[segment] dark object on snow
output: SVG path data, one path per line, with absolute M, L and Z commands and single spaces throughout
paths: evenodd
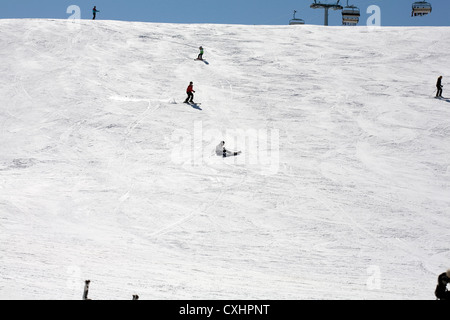
M 438 283 L 435 291 L 435 295 L 438 300 L 445 300 L 450 301 L 450 291 L 447 290 L 447 286 L 450 282 L 450 269 L 445 272 L 439 275 L 438 279 Z
M 437 89 L 437 92 L 436 97 L 442 97 L 442 89 L 443 87 L 441 83 L 442 81 L 442 76 L 440 76 L 437 81 L 436 85 Z
M 88 297 L 89 288 L 90 282 L 90 280 L 86 280 L 85 283 L 84 291 L 83 296 L 83 300 L 91 300 Z

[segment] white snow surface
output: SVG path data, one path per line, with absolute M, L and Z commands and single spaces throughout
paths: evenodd
M 450 267 L 450 99 L 433 99 L 437 76 L 446 76 L 450 46 L 450 27 L 380 27 L 264 26 L 142 23 L 138 22 L 47 20 L 0 20 L 0 299 L 81 299 L 85 280 L 91 280 L 90 299 L 130 300 L 134 293 L 142 299 L 291 299 L 295 300 L 330 299 L 414 299 L 433 300 L 438 275 Z M 215 146 L 223 139 L 231 150 L 242 150 L 241 156 L 225 158 L 215 155 Z M 194 84 L 196 107 L 184 104 L 185 90 L 191 80 Z M 194 60 L 201 44 L 205 49 L 204 57 L 209 64 Z

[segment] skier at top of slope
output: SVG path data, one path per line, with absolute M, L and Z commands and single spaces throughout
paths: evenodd
M 96 7 L 97 6 L 94 6 L 93 11 L 93 20 L 97 19 L 96 18 L 96 13 L 99 12 L 101 12 L 97 10 Z
M 450 282 L 450 269 L 447 270 L 447 271 L 439 275 L 438 279 L 438 283 L 435 292 L 435 296 L 440 300 L 450 300 L 450 291 L 447 290 L 447 286 Z

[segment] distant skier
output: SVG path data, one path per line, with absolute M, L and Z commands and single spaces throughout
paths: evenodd
M 440 300 L 449 300 L 450 302 L 450 291 L 447 290 L 447 286 L 450 282 L 450 269 L 447 270 L 447 271 L 443 273 L 438 276 L 438 283 L 435 292 L 435 296 Z
M 193 101 L 195 90 L 194 92 L 193 86 L 193 82 L 190 82 L 190 83 L 186 90 L 187 96 L 186 101 L 185 99 L 184 103 L 194 103 Z
M 236 152 L 227 150 L 224 146 L 225 142 L 223 141 L 222 140 L 216 148 L 216 154 L 220 156 L 220 155 L 225 158 L 226 157 L 232 156 L 236 156 L 240 154 L 241 153 L 240 151 Z
M 442 89 L 443 87 L 441 83 L 442 81 L 442 76 L 439 76 L 439 77 L 436 84 L 437 90 L 436 98 L 437 97 L 442 97 Z
M 97 19 L 96 18 L 96 13 L 99 12 L 101 12 L 97 10 L 96 7 L 97 6 L 94 6 L 93 11 L 93 20 Z
M 203 60 L 203 58 L 204 50 L 202 46 L 199 47 L 200 52 L 198 56 L 197 60 Z

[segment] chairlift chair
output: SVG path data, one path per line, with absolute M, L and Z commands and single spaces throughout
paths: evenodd
M 299 19 L 295 17 L 295 15 L 297 11 L 294 10 L 293 20 L 292 18 L 289 22 L 289 25 L 301 25 L 305 24 L 305 21 L 303 19 Z
M 348 0 L 347 2 L 347 6 L 342 9 L 342 19 L 343 25 L 354 25 L 358 24 L 360 16 L 360 9 L 357 7 L 353 5 L 348 5 Z
M 432 7 L 430 3 L 425 1 L 417 1 L 419 2 L 414 2 L 412 6 L 412 16 L 423 16 L 428 14 L 431 13 L 432 9 Z

